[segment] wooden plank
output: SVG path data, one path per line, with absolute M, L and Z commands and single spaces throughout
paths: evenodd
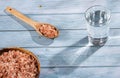
M 18 0 L 20 1 L 16 0 L 1 0 L 0 3 L 0 14 L 5 14 L 4 12 L 4 8 L 5 10 L 6 6 L 10 6 L 13 7 L 26 14 L 43 14 L 48 13 L 46 14 L 57 13 L 81 13 L 85 12 L 86 9 L 94 5 L 102 5 L 106 7 L 112 11 L 113 12 L 120 12 L 119 10 L 120 8 L 120 4 L 119 6 L 120 1 L 118 0 L 113 1 L 113 0 L 106 1 L 104 0 L 70 0 L 72 1 L 66 0 L 51 0 L 53 1 L 49 0 L 30 0 L 32 1 L 28 0 Z M 20 6 L 21 5 L 23 6 Z M 41 6 L 43 7 L 40 7 Z
M 60 34 L 59 37 L 53 40 L 54 39 L 48 39 L 41 37 L 34 31 L 0 31 L 0 35 L 1 39 L 0 41 L 1 47 L 17 46 L 22 47 L 54 47 L 69 46 L 86 46 L 88 43 L 87 35 L 87 31 L 85 30 L 60 30 Z M 120 36 L 120 30 L 118 29 L 111 29 L 110 33 L 110 37 L 108 41 L 105 45 L 107 46 L 108 45 L 113 45 L 111 46 L 116 45 L 116 46 L 120 45 L 120 39 L 119 34 Z
M 120 55 L 120 48 L 119 46 L 115 47 L 117 46 L 111 46 L 95 47 L 91 47 L 88 46 L 84 47 L 63 47 L 57 48 L 53 47 L 53 48 L 48 47 L 47 49 L 47 47 L 43 48 L 25 48 L 33 52 L 39 59 L 41 63 L 41 67 L 53 67 L 70 66 L 85 66 L 89 67 L 92 66 L 92 67 L 94 66 L 98 67 L 105 66 L 107 67 L 112 66 L 120 66 L 120 61 L 119 63 Z
M 31 18 L 32 18 L 32 19 L 40 22 L 44 22 L 52 24 L 56 26 L 57 28 L 62 29 L 84 29 L 86 28 L 86 24 L 85 26 L 86 22 L 84 18 L 84 15 L 83 14 L 81 15 L 82 14 L 78 15 L 80 14 L 75 14 L 75 15 L 73 14 L 71 15 L 26 15 Z M 0 16 L 1 17 L 0 20 L 0 24 L 1 22 L 0 26 L 0 30 L 33 30 L 30 26 L 23 22 L 18 19 L 16 19 L 16 18 L 12 16 L 13 17 L 9 16 Z M 82 18 L 84 19 L 81 19 Z
M 88 44 L 87 31 L 85 30 L 60 30 L 60 33 L 59 37 L 53 40 L 54 39 L 47 39 L 43 37 L 41 37 L 34 31 L 2 31 L 0 32 L 0 36 L 1 40 L 0 41 L 1 47 L 17 46 L 22 47 L 53 47 L 68 46 L 86 46 Z M 108 45 L 113 45 L 111 46 L 116 45 L 116 46 L 120 45 L 120 39 L 119 34 L 120 36 L 120 30 L 118 29 L 111 29 L 110 33 L 110 37 L 108 41 L 105 45 L 107 46 Z
M 50 23 L 56 26 L 57 28 L 62 29 L 86 29 L 88 24 L 87 23 L 84 17 L 84 14 L 70 14 L 66 15 L 67 14 L 63 15 L 26 15 L 29 17 L 33 19 L 34 20 L 41 22 L 45 22 Z M 0 16 L 0 30 L 35 30 L 32 28 L 28 26 L 30 25 L 28 25 L 16 18 L 12 16 Z M 107 25 L 111 27 L 109 28 L 120 28 L 120 24 L 119 20 L 120 14 L 118 13 L 113 13 L 111 18 L 111 22 L 108 24 Z
M 13 46 L 28 47 L 41 47 L 39 46 L 44 47 L 55 46 L 53 47 L 58 46 L 60 46 L 71 45 L 71 46 L 75 44 L 78 44 L 75 46 L 79 45 L 83 44 L 84 46 L 84 42 L 82 39 L 81 44 L 80 43 L 76 43 L 78 42 L 87 35 L 83 34 L 85 33 L 82 33 L 83 31 L 78 30 L 72 31 L 74 30 L 70 31 L 72 30 L 61 30 L 60 32 L 60 36 L 57 38 L 53 40 L 52 39 L 48 39 L 41 37 L 34 31 L 1 31 L 0 34 L 2 39 L 0 41 L 1 47 Z M 81 33 L 81 37 L 79 34 Z M 86 36 L 85 41 L 87 38 Z M 86 42 L 87 44 L 87 41 Z
M 33 52 L 39 59 L 41 63 L 41 67 L 62 67 L 60 66 L 64 67 L 69 66 L 67 67 L 74 66 L 79 66 L 92 67 L 96 66 L 94 67 L 104 67 L 105 65 L 105 67 L 109 66 L 107 67 L 114 66 L 120 66 L 120 61 L 119 63 L 120 55 L 120 47 L 113 46 L 109 47 L 111 46 L 106 46 L 102 47 L 69 47 L 53 48 L 25 48 Z
M 98 57 L 106 56 L 119 55 L 120 54 L 119 50 L 120 52 L 120 47 L 118 46 L 110 46 L 96 47 L 88 47 L 90 46 L 83 47 L 71 47 L 67 46 L 69 47 L 44 47 L 46 48 L 42 47 L 31 47 L 33 48 L 29 47 L 22 47 L 29 50 L 33 52 L 37 55 L 42 55 L 40 54 L 44 55 L 53 56 L 64 51 L 64 56 L 67 55 L 71 54 L 75 55 L 73 54 L 78 55 L 76 54 L 78 50 L 78 54 L 83 55 L 83 56 L 87 55 L 87 56 L 91 54 L 92 53 L 88 53 L 92 51 L 92 50 L 95 51 L 95 49 L 99 49 L 97 50 L 96 51 L 92 56 L 96 56 L 94 57 L 100 56 Z M 83 53 L 81 53 L 85 50 L 80 50 L 82 49 L 86 49 L 85 52 Z
M 119 72 L 120 68 L 120 67 L 103 67 L 97 68 L 93 67 L 95 68 L 41 68 L 41 71 L 40 78 L 102 78 L 100 77 L 105 78 L 119 78 L 120 76 Z

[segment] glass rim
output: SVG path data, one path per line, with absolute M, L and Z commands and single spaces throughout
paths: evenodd
M 90 7 L 85 11 L 84 15 L 86 20 L 87 18 L 87 14 L 89 10 L 95 7 L 96 9 L 96 7 L 101 8 L 103 8 L 108 14 L 109 15 L 108 20 L 109 21 L 111 17 L 111 13 L 109 9 L 104 6 L 100 5 L 94 5 Z

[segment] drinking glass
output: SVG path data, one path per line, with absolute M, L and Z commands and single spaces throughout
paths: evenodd
M 87 9 L 85 13 L 85 17 L 88 23 L 87 29 L 88 33 L 89 42 L 93 44 L 93 45 L 97 45 L 101 46 L 105 44 L 108 39 L 109 33 L 109 28 L 108 24 L 110 19 L 110 11 L 106 8 L 100 5 L 97 5 L 93 6 Z

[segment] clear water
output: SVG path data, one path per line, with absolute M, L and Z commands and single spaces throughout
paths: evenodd
M 89 35 L 89 40 L 92 44 L 97 45 L 104 45 L 106 42 L 108 38 L 109 32 L 109 27 L 107 26 L 103 26 L 99 27 L 89 26 L 88 29 L 89 34 L 88 37 Z
M 109 26 L 106 25 L 108 21 L 107 15 L 108 16 L 106 12 L 104 11 L 98 10 L 93 12 L 92 12 L 87 15 L 87 20 L 89 24 L 89 26 L 87 27 L 89 35 L 87 36 L 89 36 L 89 40 L 92 44 L 97 45 L 104 45 L 106 42 L 108 38 L 109 32 Z

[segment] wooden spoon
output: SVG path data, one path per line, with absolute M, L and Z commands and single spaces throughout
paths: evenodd
M 7 7 L 6 10 L 8 12 L 20 19 L 28 24 L 34 28 L 39 34 L 48 38 L 54 38 L 58 37 L 59 33 L 58 29 L 54 26 L 50 24 L 45 23 L 41 23 L 34 21 L 31 19 L 27 17 L 18 11 L 10 7 Z

